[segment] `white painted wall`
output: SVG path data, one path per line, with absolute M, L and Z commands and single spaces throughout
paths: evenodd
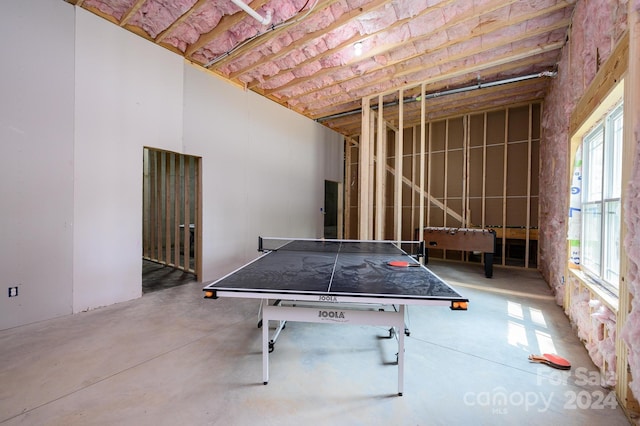
M 318 124 L 251 92 L 241 90 L 194 67 L 187 66 L 185 76 L 184 140 L 186 154 L 203 156 L 203 276 L 205 280 L 217 278 L 236 268 L 257 255 L 257 236 L 321 237 L 323 230 L 323 218 L 320 210 L 324 203 L 324 179 L 342 181 L 342 136 Z
M 183 62 L 180 57 L 108 22 L 80 8 L 76 8 L 76 67 L 75 142 L 74 163 L 75 167 L 74 204 L 74 284 L 73 301 L 74 313 L 139 297 L 141 289 L 143 146 L 151 146 L 180 152 L 182 148 L 182 120 Z
M 0 45 L 3 62 L 0 96 L 0 192 L 2 203 L 0 222 L 0 329 L 91 309 L 141 296 L 143 147 L 147 146 L 203 157 L 203 280 L 215 279 L 256 256 L 257 235 L 321 236 L 324 180 L 342 181 L 342 139 L 338 134 L 274 103 L 240 89 L 187 64 L 180 57 L 68 3 L 55 0 L 24 0 L 1 5 L 0 34 L 12 42 Z M 8 286 L 19 285 L 19 297 L 7 298 Z
M 71 313 L 72 309 L 73 140 L 74 110 L 74 20 L 73 7 L 60 1 L 22 0 L 2 3 L 0 14 L 0 56 L 2 60 L 0 73 L 0 329 Z M 18 297 L 8 298 L 8 287 L 19 287 Z

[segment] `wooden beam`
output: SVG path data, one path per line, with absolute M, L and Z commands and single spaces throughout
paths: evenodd
M 285 24 L 262 35 L 259 40 L 257 39 L 249 39 L 242 43 L 240 48 L 234 49 L 233 54 L 221 59 L 209 68 L 212 69 L 218 69 L 221 67 L 254 49 L 258 43 L 264 44 L 277 37 L 288 28 Z M 339 0 L 323 0 L 321 3 L 317 4 L 315 9 L 310 12 L 306 17 L 307 19 L 312 17 Z M 256 10 L 269 1 L 270 0 L 256 0 Z
M 190 252 L 191 240 L 190 235 L 191 213 L 190 209 L 191 199 L 190 182 L 191 158 L 187 156 L 184 156 L 184 165 L 183 188 L 183 205 L 182 207 L 184 216 L 183 243 L 183 261 L 182 266 L 186 272 L 190 270 Z
M 507 186 L 508 164 L 508 139 L 509 117 L 509 108 L 505 108 L 504 136 L 503 155 L 503 178 L 502 201 L 502 225 L 503 229 L 507 229 Z M 502 252 L 501 257 L 503 266 L 506 262 L 506 235 L 502 235 Z
M 163 155 L 165 156 L 163 164 L 164 164 L 164 209 L 165 213 L 164 221 L 165 227 L 164 231 L 165 251 L 162 259 L 165 264 L 169 264 L 171 261 L 171 252 L 172 248 L 171 239 L 171 231 L 172 227 L 171 216 L 171 206 L 170 173 L 171 158 L 175 154 L 164 151 Z
M 383 143 L 385 139 L 384 136 L 386 132 L 385 122 L 383 116 L 383 99 L 381 95 L 378 98 L 377 125 L 376 140 L 376 161 L 375 184 L 375 202 L 376 206 L 375 213 L 375 239 L 380 240 L 384 239 L 384 209 L 385 211 L 383 184 L 385 180 L 386 159 L 384 155 Z
M 411 153 L 412 151 L 411 162 L 411 182 L 416 182 L 417 177 L 416 168 L 416 158 L 418 139 L 418 134 L 416 126 L 412 126 L 412 146 Z M 411 221 L 410 219 L 411 227 L 411 238 L 414 238 L 414 230 L 417 226 L 415 214 L 416 200 L 416 196 L 415 191 L 411 191 L 411 201 L 410 205 L 411 209 Z
M 424 82 L 421 86 L 421 98 L 420 105 L 421 103 L 420 142 L 420 152 L 419 159 L 420 157 L 419 168 L 420 168 L 419 175 L 420 200 L 419 201 L 419 229 L 423 229 L 425 225 L 425 207 L 423 194 L 425 186 L 425 148 L 426 126 L 426 110 L 425 87 Z
M 399 242 L 402 241 L 402 233 L 403 201 L 402 196 L 403 184 L 403 165 L 404 123 L 404 108 L 403 110 L 404 103 L 400 101 L 398 112 L 398 130 L 396 139 L 395 158 L 395 190 L 394 209 L 395 213 L 394 222 L 395 227 L 394 232 L 394 239 Z M 403 99 L 404 92 L 401 88 L 398 95 L 398 99 Z
M 274 54 L 264 56 L 258 61 L 236 72 L 229 74 L 229 79 L 235 79 L 242 75 L 250 72 L 267 62 L 277 61 L 288 55 L 294 50 L 304 50 L 306 44 L 311 41 L 320 38 L 333 31 L 355 20 L 364 14 L 370 12 L 388 4 L 389 0 L 375 0 L 367 4 L 359 7 L 356 14 L 354 9 L 349 13 L 345 13 L 332 22 L 326 27 L 316 29 L 316 31 L 307 34 Z M 335 54 L 334 52 L 362 40 L 374 36 L 370 34 L 364 37 L 359 32 L 357 34 L 332 49 L 329 49 L 323 53 L 307 59 L 295 65 L 297 67 L 301 67 L 310 62 L 319 60 L 329 55 Z M 290 69 L 282 69 L 277 73 L 266 78 L 265 83 L 277 77 L 286 72 L 290 72 Z M 261 83 L 254 80 L 255 81 L 247 86 L 251 89 Z M 396 25 L 385 28 L 385 32 Z M 303 20 L 300 26 L 304 26 L 305 22 Z
M 550 70 L 550 68 L 540 63 L 540 58 L 534 55 L 512 62 L 498 65 L 494 67 L 488 67 L 478 71 L 469 76 L 469 84 L 477 83 L 477 79 L 484 81 L 497 75 L 512 74 L 521 68 L 528 68 L 536 70 L 537 72 Z M 359 108 L 359 103 L 355 102 L 349 103 L 345 103 L 331 102 L 331 104 L 326 106 L 316 106 L 314 110 L 305 112 L 311 119 L 317 119 L 353 110 Z M 428 93 L 437 93 L 460 85 L 459 76 L 454 76 L 450 78 L 448 74 L 441 74 L 442 78 L 435 81 L 433 79 L 425 80 L 424 83 L 428 85 L 427 90 Z M 471 91 L 449 96 L 441 98 L 431 99 L 430 103 L 436 102 L 446 103 L 450 102 L 449 99 L 464 99 L 464 97 L 474 97 L 478 91 Z M 418 82 L 410 85 L 404 86 L 406 96 L 414 96 L 419 94 L 419 87 L 423 82 Z M 556 60 L 551 57 L 555 57 L 554 52 L 548 52 L 545 56 L 549 60 L 551 64 Z M 520 84 L 532 84 L 524 81 L 517 83 L 511 83 L 515 85 Z M 492 88 L 482 88 L 483 92 Z M 438 111 L 431 108 L 430 111 Z M 498 90 L 504 90 L 504 85 L 503 88 Z
M 198 280 L 202 280 L 203 262 L 202 237 L 203 233 L 202 220 L 203 207 L 202 198 L 202 175 L 201 171 L 202 159 L 201 157 L 194 157 L 194 170 L 195 186 L 194 197 L 196 197 L 195 203 L 194 203 L 196 211 L 194 215 L 195 217 L 194 244 L 195 260 L 194 258 L 196 279 Z
M 335 54 L 335 50 L 340 50 L 348 47 L 352 45 L 357 41 L 364 41 L 377 35 L 391 31 L 406 24 L 412 20 L 452 3 L 452 0 L 448 0 L 439 4 L 427 8 L 416 15 L 405 19 L 396 21 L 394 24 L 364 36 L 357 34 L 341 43 L 332 49 L 307 59 L 300 63 L 296 64 L 296 67 L 300 67 L 312 62 L 321 61 Z M 374 51 L 368 51 L 363 55 L 358 57 L 338 66 L 329 68 L 325 68 L 311 77 L 313 79 L 317 79 L 335 72 L 339 69 L 346 66 L 355 66 L 360 63 L 368 61 L 376 55 L 381 55 L 393 49 L 399 47 L 399 43 L 376 48 Z M 270 94 L 277 91 L 281 91 L 293 86 L 304 83 L 311 78 L 302 77 L 293 80 L 274 89 L 264 91 L 265 94 Z M 365 10 L 362 6 L 362 11 L 367 13 L 380 7 L 377 1 L 368 6 Z M 275 78 L 285 72 L 290 72 L 290 69 L 285 69 L 270 77 L 264 82 L 268 83 L 273 78 Z M 254 83 L 249 87 L 254 87 L 258 84 Z M 427 38 L 426 36 L 422 36 L 419 40 Z M 388 3 L 388 0 L 386 0 L 381 3 Z M 443 31 L 447 27 L 441 27 Z M 435 31 L 430 33 L 432 36 Z
M 234 26 L 247 17 L 247 15 L 243 13 L 236 13 L 232 15 L 223 16 L 217 25 L 213 29 L 206 33 L 199 36 L 198 40 L 191 45 L 187 47 L 184 57 L 191 58 L 193 54 Z M 270 0 L 256 0 L 252 6 L 256 10 L 266 4 Z
M 429 100 L 431 108 L 427 114 L 428 119 L 432 121 L 443 118 L 503 108 L 506 104 L 510 105 L 514 103 L 520 104 L 528 103 L 532 101 L 540 101 L 549 83 L 549 79 L 542 78 L 534 80 L 528 80 L 507 85 L 488 88 L 446 96 L 436 97 Z M 338 127 L 343 131 L 349 131 L 352 136 L 360 133 L 360 114 L 356 114 L 332 120 L 330 125 Z M 421 117 L 420 101 L 413 103 L 406 104 L 404 116 L 405 126 L 419 126 Z M 396 108 L 385 108 L 386 112 Z
M 480 43 L 477 47 L 460 52 L 455 55 L 437 55 L 442 52 L 461 42 L 459 39 L 448 40 L 432 50 L 433 54 L 442 58 L 429 66 L 438 67 L 444 64 L 481 54 L 488 51 L 503 48 L 518 42 L 551 32 L 560 28 L 566 27 L 571 23 L 568 18 L 557 23 L 522 33 L 514 37 L 500 38 L 494 43 Z M 411 67 L 404 65 L 421 56 L 425 52 L 417 52 L 411 55 L 395 59 L 390 58 L 382 65 L 374 67 L 368 67 L 365 73 L 342 79 L 335 79 L 332 85 L 305 92 L 304 95 L 309 95 L 321 91 L 325 91 L 333 86 L 340 85 L 352 80 L 360 79 L 367 75 L 375 73 L 385 75 L 385 70 L 391 70 L 395 77 L 416 73 L 424 69 L 424 64 Z M 559 6 L 555 5 L 550 8 L 507 21 L 501 21 L 497 24 L 484 26 L 482 30 L 474 32 L 472 38 L 479 38 L 483 35 L 510 27 L 520 21 L 524 22 L 557 10 Z M 305 83 L 308 79 L 316 79 L 332 76 L 340 67 L 326 68 L 310 77 L 295 79 L 281 86 L 264 92 L 266 96 L 273 93 L 279 93 L 288 88 Z M 435 29 L 431 32 L 415 39 L 414 43 L 432 37 L 436 34 L 446 30 L 449 26 L 458 25 L 469 20 L 477 19 L 477 14 L 472 14 L 467 17 Z M 505 2 L 496 1 L 491 7 L 483 8 L 483 13 L 489 13 L 494 10 L 505 6 Z M 358 58 L 358 60 L 347 65 L 354 66 L 366 58 Z M 560 49 L 564 44 L 564 39 L 554 49 Z M 568 5 L 563 2 L 560 6 L 565 9 Z M 398 46 L 389 46 L 389 52 Z M 385 79 L 375 80 L 376 85 Z M 397 74 L 399 69 L 403 69 L 401 73 Z M 385 95 L 394 91 L 390 89 Z M 367 60 L 371 59 L 367 56 Z
M 449 208 L 442 202 L 430 195 L 429 191 L 421 190 L 419 186 L 414 183 L 408 178 L 403 176 L 402 179 L 403 184 L 408 186 L 413 192 L 418 192 L 420 197 L 424 199 L 428 200 L 429 204 L 432 204 L 443 210 L 446 217 L 450 217 L 458 221 L 462 222 L 463 219 L 461 214 Z M 396 170 L 388 164 L 386 167 L 387 171 L 395 176 L 397 176 Z
M 532 104 L 529 105 L 528 115 L 529 119 L 528 126 L 527 155 L 527 181 L 526 222 L 525 255 L 525 268 L 529 268 L 530 246 L 530 237 L 531 205 L 531 190 L 532 180 L 531 176 L 532 172 L 532 134 L 533 130 L 532 126 L 533 112 Z
M 358 204 L 359 208 L 359 225 L 358 238 L 363 240 L 370 239 L 368 232 L 369 214 L 368 215 L 370 178 L 368 171 L 368 167 L 370 155 L 370 117 L 371 113 L 370 106 L 370 98 L 362 98 L 362 104 L 361 135 L 359 147 L 359 168 L 358 172 L 359 178 Z
M 469 171 L 470 165 L 471 126 L 471 118 L 466 114 L 463 118 L 464 129 L 463 144 L 463 179 L 464 183 L 462 188 L 463 212 L 463 218 L 462 227 L 466 227 L 470 226 L 470 204 L 469 206 L 470 197 L 468 196 L 470 189 Z
M 186 11 L 176 20 L 168 27 L 157 35 L 154 41 L 157 43 L 161 43 L 172 31 L 180 25 L 194 13 L 200 9 L 203 5 L 210 0 L 198 0 L 191 8 Z
M 627 17 L 629 30 L 627 38 L 627 69 L 624 82 L 624 105 L 622 182 L 632 182 L 634 174 L 638 166 L 635 161 L 637 154 L 637 146 L 640 136 L 638 132 L 640 120 L 640 11 L 630 2 L 628 6 L 628 13 Z M 637 352 L 638 347 L 629 347 L 622 338 L 624 328 L 628 325 L 628 318 L 632 308 L 632 302 L 633 296 L 630 291 L 629 284 L 634 278 L 629 272 L 630 266 L 629 251 L 631 247 L 627 248 L 624 243 L 627 239 L 629 229 L 626 225 L 628 212 L 625 207 L 621 211 L 621 232 L 620 239 L 621 243 L 620 256 L 619 305 L 616 321 L 616 395 L 628 413 L 635 413 L 640 412 L 640 406 L 638 402 L 639 395 L 634 396 L 629 387 L 630 380 L 636 381 L 640 379 L 640 371 L 629 367 L 629 350 Z M 623 186 L 623 197 L 630 195 Z M 637 207 L 638 201 L 630 203 L 631 208 Z
M 180 201 L 181 197 L 180 172 L 182 155 L 175 155 L 173 167 L 174 168 L 173 179 L 174 207 L 174 243 L 173 264 L 176 268 L 181 265 L 180 258 L 180 250 L 181 246 L 180 241 L 180 212 L 182 211 Z
M 481 226 L 483 229 L 486 225 L 486 182 L 487 146 L 487 125 L 488 121 L 487 112 L 483 112 L 483 147 L 482 162 L 483 160 L 482 169 L 482 202 L 481 200 L 482 208 L 482 221 Z
M 450 120 L 446 118 L 445 123 L 445 136 L 444 159 L 444 181 L 443 206 L 444 204 L 443 213 L 443 222 L 444 226 L 447 226 L 447 219 L 448 215 L 446 214 L 448 210 L 448 163 L 449 147 L 448 149 L 449 141 L 449 126 Z
M 512 63 L 523 59 L 534 58 L 545 53 L 561 49 L 564 45 L 564 40 L 540 46 L 526 47 L 517 50 L 513 50 L 498 56 L 494 56 L 490 61 L 480 61 L 471 66 L 465 67 L 457 68 L 445 73 L 439 72 L 435 73 L 434 77 L 428 78 L 423 82 L 430 84 L 467 75 L 473 75 L 478 72 L 491 68 Z M 375 94 L 380 94 L 380 85 L 388 86 L 391 79 L 387 76 L 372 80 L 368 80 L 366 85 L 353 89 L 365 94 L 365 96 L 372 96 Z M 420 72 L 425 70 L 424 65 L 402 69 L 402 71 L 393 73 L 395 80 L 400 80 L 408 75 Z M 455 58 L 461 60 L 466 58 L 468 59 L 486 53 L 486 49 L 480 48 L 466 54 L 455 55 Z M 430 65 L 437 67 L 444 65 L 455 59 L 450 56 L 442 59 Z M 308 92 L 301 96 L 309 95 L 309 93 L 322 92 L 333 86 L 326 86 L 312 92 Z M 415 82 L 411 84 L 400 86 L 406 90 L 415 86 Z M 397 91 L 398 88 L 382 92 L 383 95 Z M 337 99 L 336 94 L 326 95 L 330 98 Z M 505 46 L 512 43 L 505 41 Z M 333 84 L 336 85 L 345 82 L 337 82 Z M 322 100 L 322 96 L 315 100 Z
M 341 238 L 352 238 L 351 233 L 351 212 L 352 214 L 351 201 L 353 196 L 351 187 L 352 181 L 352 162 L 353 148 L 350 142 L 345 137 L 344 150 L 345 163 L 343 182 L 344 180 L 344 198 L 345 202 L 344 211 L 344 237 Z
M 155 184 L 154 193 L 155 197 L 153 202 L 154 214 L 152 223 L 155 230 L 155 238 L 154 242 L 153 259 L 159 260 L 161 256 L 160 252 L 162 241 L 161 203 L 162 199 L 161 188 L 161 157 L 159 151 L 154 151 L 154 186 Z
M 119 24 L 122 27 L 129 23 L 130 19 L 135 15 L 145 2 L 147 0 L 136 0 L 136 1 L 129 9 L 125 14 L 121 20 Z
M 594 110 L 596 106 L 600 104 L 614 86 L 621 80 L 623 75 L 627 70 L 629 64 L 628 60 L 629 54 L 629 33 L 627 32 L 618 43 L 612 53 L 599 70 L 585 93 L 584 93 L 574 109 L 570 119 L 569 130 L 569 134 L 575 133 Z
M 367 234 L 369 239 L 373 238 L 374 218 L 374 214 L 375 180 L 374 182 L 375 175 L 374 160 L 375 156 L 374 153 L 376 140 L 375 140 L 377 121 L 379 118 L 378 114 L 372 110 L 371 115 L 372 118 L 369 123 L 369 139 L 367 142 L 369 145 L 369 162 L 367 165 L 369 179 L 368 194 L 368 198 L 369 202 L 367 207 L 368 213 L 369 223 L 367 224 L 368 228 Z

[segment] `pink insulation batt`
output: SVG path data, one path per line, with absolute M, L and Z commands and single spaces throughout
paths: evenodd
M 108 15 L 114 16 L 116 19 L 121 20 L 125 13 L 133 6 L 136 1 L 134 0 L 114 0 L 106 2 L 99 0 L 87 0 L 83 3 L 85 7 L 93 7 Z
M 627 27 L 627 0 L 591 0 L 576 2 L 568 43 L 563 50 L 558 66 L 558 74 L 546 96 L 542 124 L 540 179 L 541 192 L 540 197 L 540 266 L 543 276 L 555 291 L 556 299 L 559 304 L 563 303 L 565 282 L 564 271 L 568 261 L 566 250 L 566 222 L 569 196 L 567 188 L 569 133 L 569 119 L 578 102 L 596 75 L 599 55 L 600 63 L 605 62 Z M 629 265 L 626 282 L 633 298 L 632 309 L 622 329 L 622 338 L 629 348 L 629 365 L 633 379 L 629 385 L 635 397 L 640 397 L 640 172 L 640 159 L 636 158 L 631 181 L 623 185 L 625 224 L 628 231 L 624 245 L 629 257 Z M 588 294 L 573 294 L 569 313 L 595 364 L 605 368 L 604 385 L 615 385 L 615 340 L 616 322 L 614 313 L 594 300 L 589 300 Z M 640 127 L 633 130 L 636 156 L 640 150 Z M 573 293 L 577 287 L 570 277 L 567 282 Z M 640 0 L 633 0 L 632 8 L 640 9 Z
M 130 24 L 138 26 L 143 29 L 153 38 L 154 38 L 174 21 L 193 6 L 197 0 L 147 0 L 132 18 Z
M 635 397 L 640 400 L 640 121 L 636 121 L 636 128 L 632 130 L 635 146 L 635 157 L 631 180 L 626 189 L 626 195 L 624 207 L 626 216 L 625 223 L 628 231 L 624 242 L 629 258 L 627 282 L 632 298 L 632 309 L 622 330 L 622 338 L 630 348 L 629 355 L 629 364 L 634 378 L 630 383 L 630 387 Z M 634 0 L 632 6 L 636 13 L 636 20 L 640 14 L 640 0 Z M 636 34 L 640 34 L 640 21 L 632 22 Z
M 164 39 L 165 42 L 179 49 L 180 51 L 185 52 L 188 46 L 194 43 L 200 38 L 201 34 L 205 34 L 212 30 L 219 22 L 222 17 L 221 11 L 214 7 L 210 6 L 210 3 L 205 3 L 206 4 L 193 13 Z

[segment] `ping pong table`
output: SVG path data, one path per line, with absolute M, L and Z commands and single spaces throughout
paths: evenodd
M 205 298 L 215 299 L 227 297 L 261 299 L 258 326 L 262 328 L 263 384 L 269 381 L 269 353 L 274 350 L 276 340 L 287 321 L 384 326 L 389 326 L 390 337 L 396 337 L 398 344 L 397 362 L 398 370 L 398 396 L 403 394 L 404 360 L 404 337 L 410 333 L 406 325 L 408 305 L 448 306 L 453 310 L 467 310 L 468 300 L 424 266 L 414 257 L 401 248 L 401 243 L 386 241 L 290 239 L 282 238 L 259 238 L 259 250 L 264 253 L 254 260 L 223 277 L 204 286 Z M 279 321 L 273 336 L 269 337 L 269 321 Z

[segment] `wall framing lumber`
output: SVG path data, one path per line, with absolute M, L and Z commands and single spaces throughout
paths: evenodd
M 375 240 L 384 240 L 384 212 L 385 208 L 384 197 L 385 192 L 384 190 L 386 157 L 384 154 L 386 129 L 384 118 L 384 101 L 382 95 L 379 95 L 378 100 L 376 145 L 375 191 Z
M 191 249 L 190 227 L 191 223 L 190 200 L 190 193 L 189 189 L 190 179 L 189 172 L 191 168 L 187 166 L 188 159 L 184 157 L 184 201 L 183 205 L 184 211 L 184 218 L 183 222 L 184 226 L 183 233 L 183 252 L 184 250 L 183 259 L 183 264 L 181 265 L 185 270 L 189 270 Z
M 203 197 L 201 196 L 203 187 L 202 186 L 202 157 L 194 157 L 194 193 L 197 198 L 195 204 L 195 208 L 196 210 L 194 215 L 195 219 L 194 241 L 195 265 L 195 271 L 196 277 L 202 277 L 202 267 L 203 263 L 202 256 L 202 216 L 203 208 L 202 201 Z
M 449 128 L 450 120 L 446 118 L 445 123 L 445 142 L 444 165 L 444 189 L 443 198 L 444 202 L 442 222 L 444 227 L 447 227 L 448 194 L 449 186 L 448 174 L 449 168 Z
M 577 104 L 570 118 L 569 131 L 570 135 L 574 134 L 602 101 L 605 99 L 614 84 L 620 82 L 629 65 L 629 33 L 627 32 L 616 45 L 615 49 L 599 70 L 592 82 Z
M 180 197 L 176 196 L 174 198 L 174 209 L 175 213 L 174 218 L 174 240 L 177 244 L 180 240 L 180 229 L 179 225 L 180 221 L 180 217 L 178 213 L 180 210 Z M 180 176 L 180 156 L 174 156 L 174 176 Z M 177 267 L 180 263 L 180 250 L 174 250 L 174 256 L 173 265 Z M 180 194 L 180 183 L 179 179 L 173 178 L 174 194 Z
M 359 215 L 358 228 L 367 232 L 359 234 L 358 238 L 388 239 L 417 238 L 416 230 L 427 227 L 490 228 L 496 231 L 497 254 L 496 264 L 503 266 L 537 267 L 537 239 L 531 237 L 537 229 L 537 216 L 531 209 L 538 194 L 538 176 L 533 176 L 533 159 L 540 136 L 539 101 L 523 102 L 500 108 L 487 108 L 474 113 L 457 115 L 429 121 L 425 84 L 421 84 L 421 94 L 413 94 L 420 107 L 420 126 L 414 121 L 406 123 L 404 102 L 395 102 L 408 96 L 402 87 L 395 94 L 377 95 L 363 99 L 363 132 L 368 137 L 361 140 L 360 160 L 365 162 L 361 147 L 367 144 L 369 152 L 368 173 L 359 173 L 359 207 L 366 208 L 361 198 L 368 198 L 368 213 Z M 451 260 L 479 262 L 477 253 L 454 250 L 438 250 L 435 254 Z M 352 234 L 346 233 L 347 238 L 354 238 Z
M 529 123 L 527 131 L 528 135 L 527 142 L 527 185 L 526 192 L 527 190 L 526 207 L 526 224 L 525 247 L 525 268 L 528 268 L 530 247 L 530 218 L 531 196 L 531 188 L 532 144 L 532 105 L 529 105 L 528 111 Z
M 424 82 L 421 86 L 421 102 L 420 139 L 420 152 L 419 156 L 420 160 L 419 185 L 420 190 L 419 211 L 419 229 L 423 229 L 425 225 L 425 203 L 423 194 L 425 186 L 425 150 L 426 140 L 425 142 L 426 134 L 426 111 L 425 86 Z
M 403 206 L 402 202 L 403 174 L 403 164 L 404 128 L 404 104 L 400 101 L 398 112 L 398 127 L 399 129 L 396 133 L 395 166 L 395 170 L 394 209 L 395 213 L 394 218 L 394 239 L 399 242 L 402 241 L 402 228 Z M 399 94 L 399 99 L 404 99 L 404 93 L 403 89 L 400 89 Z
M 361 137 L 359 145 L 359 174 L 358 209 L 360 218 L 359 223 L 358 238 L 365 240 L 370 239 L 369 231 L 369 224 L 370 220 L 369 213 L 369 201 L 370 175 L 368 166 L 370 161 L 370 132 L 371 122 L 370 98 L 362 98 L 362 124 Z
M 170 261 L 171 257 L 171 234 L 172 224 L 171 219 L 172 213 L 171 206 L 171 197 L 169 189 L 170 183 L 170 156 L 165 154 L 164 162 L 165 168 L 164 178 L 165 197 L 164 195 L 165 207 L 165 227 L 164 231 L 165 237 L 165 251 L 164 258 Z M 175 227 L 175 218 L 173 223 Z
M 481 213 L 482 221 L 481 226 L 483 229 L 486 225 L 486 180 L 487 158 L 487 124 L 488 122 L 487 113 L 486 110 L 483 114 L 483 152 L 482 157 L 483 161 L 482 170 L 482 194 L 481 207 L 482 211 Z
M 508 138 L 509 120 L 509 109 L 505 109 L 504 137 L 503 168 L 503 184 L 502 195 L 503 199 L 502 206 L 502 228 L 507 229 L 507 185 L 508 163 Z M 506 263 L 506 232 L 502 237 L 502 252 L 501 257 L 503 267 Z
M 627 41 L 627 70 L 624 82 L 624 134 L 622 174 L 622 182 L 628 182 L 632 181 L 635 158 L 636 160 L 640 114 L 640 12 L 634 7 L 633 2 L 629 2 L 628 15 L 629 30 L 626 37 Z M 629 381 L 638 380 L 639 371 L 633 371 L 629 365 L 629 350 L 637 350 L 637 348 L 630 348 L 621 337 L 622 333 L 631 313 L 633 296 L 630 291 L 629 284 L 632 278 L 629 273 L 630 263 L 628 255 L 623 242 L 628 238 L 626 226 L 622 226 L 620 239 L 621 243 L 620 251 L 621 256 L 619 292 L 619 305 L 617 314 L 616 329 L 616 367 L 617 379 L 616 394 L 628 412 L 640 413 L 639 395 L 634 395 L 629 386 Z M 624 224 L 626 220 L 626 212 L 624 207 L 621 211 L 621 223 Z M 632 374 L 636 374 L 635 380 Z
M 339 229 L 343 230 L 343 236 L 340 237 L 344 239 L 344 235 L 351 235 L 351 204 L 350 200 L 352 199 L 352 148 L 351 144 L 348 138 L 345 138 L 344 147 L 345 164 L 344 177 L 344 191 L 339 191 L 339 194 L 344 197 L 342 205 L 344 206 L 342 215 L 339 214 L 339 221 L 343 220 L 344 227 L 339 227 Z
M 200 276 L 202 272 L 202 257 L 201 248 L 202 234 L 201 223 L 202 201 L 199 192 L 202 188 L 201 175 L 201 158 L 146 147 L 143 159 L 143 230 L 142 255 L 144 259 L 190 272 Z

